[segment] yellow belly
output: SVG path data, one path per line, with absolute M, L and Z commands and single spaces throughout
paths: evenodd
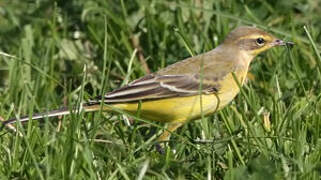
M 172 122 L 185 121 L 189 119 L 194 119 L 200 116 L 202 111 L 204 114 L 213 113 L 217 109 L 218 101 L 215 95 L 202 95 L 202 108 L 200 105 L 200 96 L 199 95 L 195 96 L 171 98 L 156 100 L 142 102 L 141 105 L 139 114 L 144 118 L 154 121 L 167 122 Z M 136 114 L 138 110 L 138 103 L 128 103 L 126 104 L 115 104 L 114 107 L 122 109 L 132 114 Z
M 153 121 L 166 122 L 183 122 L 199 118 L 203 115 L 207 115 L 215 112 L 221 109 L 234 99 L 234 98 L 239 92 L 239 88 L 231 73 L 221 82 L 221 86 L 222 85 L 218 94 L 206 94 L 184 97 L 167 98 L 154 100 L 144 101 L 141 104 L 140 111 L 139 113 L 142 118 Z M 112 106 L 123 110 L 135 115 L 138 113 L 138 103 L 120 103 L 118 104 L 113 104 Z M 246 75 L 246 71 L 239 71 L 237 75 L 239 83 L 243 84 Z
M 180 97 L 170 98 L 155 100 L 146 101 L 141 103 L 140 111 L 139 114 L 144 118 L 152 121 L 167 122 L 182 122 L 199 118 L 202 114 L 205 115 L 211 114 L 224 107 L 235 97 L 239 90 L 235 91 L 227 91 L 226 93 L 220 94 L 214 95 L 216 94 L 205 94 L 186 97 Z M 114 104 L 113 106 L 120 109 L 124 110 L 134 115 L 138 113 L 138 103 L 126 103 L 122 104 Z M 200 105 L 202 100 L 202 106 Z

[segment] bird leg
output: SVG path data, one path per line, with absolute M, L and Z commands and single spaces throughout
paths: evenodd
M 169 123 L 168 126 L 160 136 L 158 137 L 157 142 L 159 142 L 156 145 L 156 149 L 159 153 L 163 154 L 165 153 L 164 148 L 164 147 L 159 144 L 160 142 L 164 142 L 168 141 L 172 133 L 173 132 L 178 128 L 184 124 L 180 122 L 178 123 Z

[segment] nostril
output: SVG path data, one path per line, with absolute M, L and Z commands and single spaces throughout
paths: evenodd
M 273 44 L 276 46 L 281 46 L 286 45 L 284 41 L 279 39 L 276 39 Z

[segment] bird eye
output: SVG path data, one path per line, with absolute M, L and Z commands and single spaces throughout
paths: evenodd
M 261 46 L 265 43 L 265 40 L 262 38 L 258 38 L 257 40 L 256 38 L 256 43 Z

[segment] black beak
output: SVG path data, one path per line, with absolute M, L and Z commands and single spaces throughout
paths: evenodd
M 292 46 L 296 43 L 290 42 L 286 42 L 282 40 L 276 39 L 278 40 L 276 40 L 270 44 L 272 44 L 272 46 Z

